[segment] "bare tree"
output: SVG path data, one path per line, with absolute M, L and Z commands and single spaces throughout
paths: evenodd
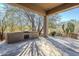
M 38 28 L 37 30 L 39 33 L 40 36 L 42 31 L 43 31 L 43 27 L 42 23 L 43 21 L 42 17 L 39 17 L 38 20 L 38 26 L 37 24 Z
M 34 14 L 27 11 L 25 13 L 26 18 L 27 16 L 28 18 L 28 19 L 30 22 L 32 26 L 32 31 L 36 31 L 35 24 L 35 19 L 34 21 L 35 15 Z
M 42 22 L 43 19 L 39 15 L 36 15 L 34 13 L 30 13 L 27 11 L 27 12 L 25 12 L 26 17 L 28 17 L 28 19 L 32 25 L 32 31 L 36 31 L 39 32 L 39 36 L 41 33 L 43 29 Z M 36 20 L 38 21 L 35 23 Z M 35 26 L 36 23 L 36 26 Z M 36 17 L 37 17 L 37 18 Z M 35 18 L 36 18 L 36 19 Z
M 2 19 L 1 21 L 0 19 L 0 37 L 1 41 L 5 38 L 3 37 L 4 35 L 4 33 L 7 27 L 6 16 L 7 18 L 7 12 L 6 12 L 3 18 Z
M 16 27 L 15 21 L 16 23 L 15 14 L 17 11 L 17 9 L 13 7 L 11 8 L 9 8 L 7 12 L 8 16 L 6 19 L 7 19 L 7 25 L 9 29 L 7 29 L 11 32 L 14 32 L 15 30 L 15 25 Z

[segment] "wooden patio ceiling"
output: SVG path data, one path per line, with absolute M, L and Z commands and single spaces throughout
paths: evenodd
M 65 10 L 67 10 L 74 7 L 79 6 L 79 3 L 17 3 L 17 5 L 22 6 L 26 8 L 28 8 L 33 11 L 38 12 L 36 13 L 40 14 L 44 16 L 52 14 Z

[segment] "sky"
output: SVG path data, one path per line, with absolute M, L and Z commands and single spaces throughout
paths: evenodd
M 78 21 L 79 21 L 79 8 L 75 8 L 61 13 L 58 14 L 61 16 L 61 22 L 70 21 L 68 20 L 74 19 Z
M 64 12 L 59 13 L 59 14 L 61 17 L 61 21 L 59 22 L 63 22 L 68 21 L 72 19 L 79 20 L 79 8 L 75 8 Z M 5 8 L 5 5 L 0 3 L 0 11 L 4 9 L 2 8 Z
M 0 11 L 2 11 L 6 6 L 4 4 L 0 3 Z
M 4 14 L 5 16 L 6 5 L 2 3 L 0 3 L 0 21 L 3 17 Z

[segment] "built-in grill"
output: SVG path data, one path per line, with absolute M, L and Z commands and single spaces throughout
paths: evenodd
M 29 33 L 31 32 L 28 31 L 24 31 L 24 39 L 29 39 L 30 37 Z
M 37 38 L 39 36 L 38 32 L 28 31 L 26 31 L 22 32 L 24 33 L 24 39 L 33 38 Z

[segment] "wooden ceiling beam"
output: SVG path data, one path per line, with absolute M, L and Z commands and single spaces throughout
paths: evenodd
M 59 12 L 67 10 L 75 7 L 79 6 L 79 3 L 65 3 L 61 5 L 51 9 L 52 10 L 48 10 L 46 13 L 46 15 L 54 14 Z

